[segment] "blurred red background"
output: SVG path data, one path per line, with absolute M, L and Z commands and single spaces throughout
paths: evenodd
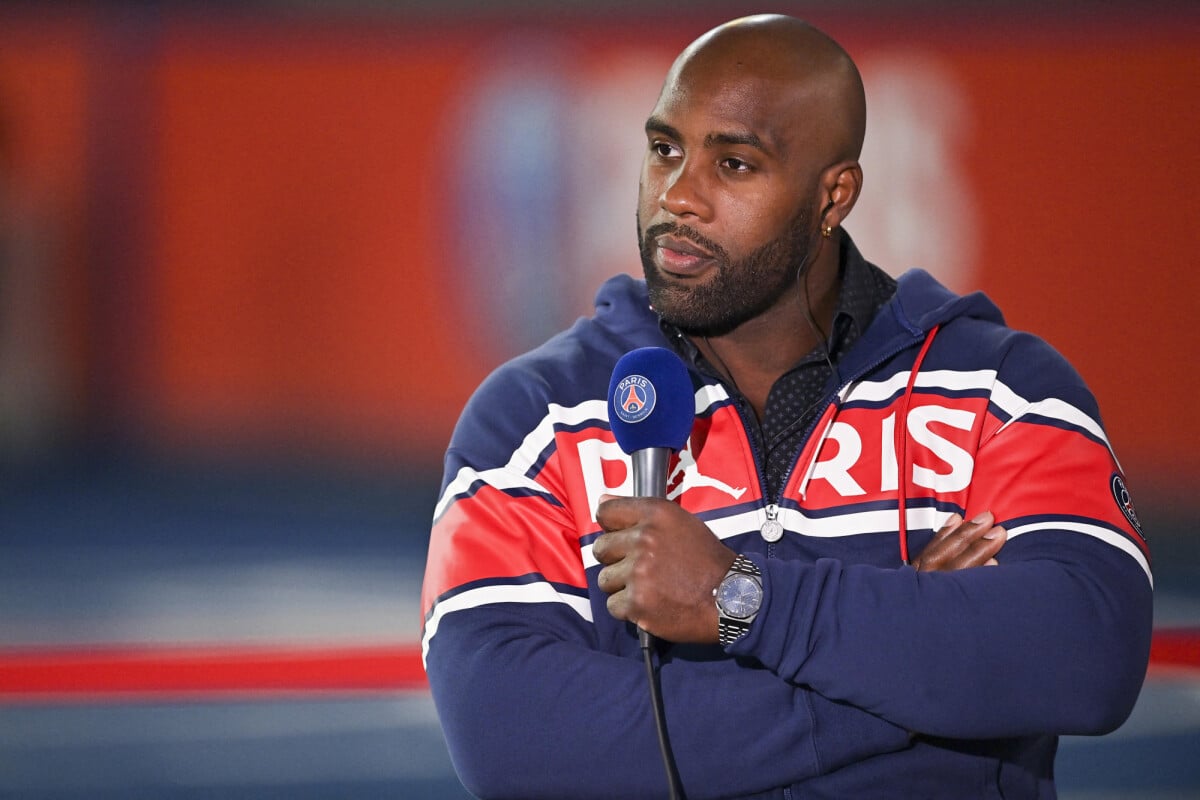
M 633 215 L 645 120 L 670 60 L 692 37 L 744 9 L 698 0 L 682 15 L 665 3 L 279 0 L 232 3 L 47 3 L 0 3 L 0 610 L 0 757 L 0 784 L 24 796 L 118 797 L 243 796 L 463 797 L 427 694 L 418 665 L 419 591 L 442 454 L 463 402 L 489 369 L 585 313 L 598 283 L 616 271 L 639 273 Z M 1043 335 L 1069 357 L 1093 387 L 1155 548 L 1155 666 L 1133 717 L 1113 738 L 1064 737 L 1056 766 L 1062 797 L 1195 796 L 1197 596 L 1200 428 L 1190 396 L 1200 335 L 1189 319 L 1200 281 L 1190 261 L 1199 248 L 1200 12 L 1194 3 L 863 2 L 802 7 L 853 54 L 865 76 L 869 109 L 865 192 L 846 226 L 868 257 L 893 272 L 921 265 L 959 290 L 986 290 L 1014 325 Z
M 0 26 L 0 109 L 15 207 L 43 222 L 48 255 L 29 269 L 45 276 L 39 314 L 52 322 L 51 347 L 33 366 L 59 377 L 45 396 L 65 401 L 51 427 L 82 437 L 97 433 L 171 452 L 301 445 L 354 455 L 380 454 L 431 462 L 438 460 L 463 401 L 489 368 L 526 344 L 505 325 L 480 319 L 504 270 L 520 253 L 497 256 L 491 271 L 463 264 L 463 249 L 500 250 L 484 233 L 489 217 L 515 211 L 468 188 L 472 161 L 463 155 L 465 134 L 487 143 L 489 130 L 460 130 L 483 81 L 530 36 L 552 45 L 543 63 L 562 64 L 559 111 L 607 89 L 612 66 L 636 64 L 646 78 L 621 99 L 634 121 L 648 113 L 662 72 L 680 47 L 720 16 L 667 25 L 667 19 L 468 22 L 302 18 L 267 22 L 252 16 L 169 14 L 140 17 L 12 11 Z M 1012 324 L 1044 335 L 1071 359 L 1092 386 L 1135 490 L 1183 494 L 1200 479 L 1200 422 L 1194 412 L 1190 358 L 1200 352 L 1200 333 L 1189 319 L 1200 278 L 1190 262 L 1200 248 L 1197 141 L 1200 125 L 1196 14 L 1110 12 L 1085 21 L 1046 13 L 1034 19 L 1015 10 L 987 16 L 847 14 L 813 17 L 855 55 L 871 85 L 872 67 L 902 54 L 911 62 L 934 63 L 966 114 L 949 173 L 972 206 L 969 269 L 954 279 L 959 289 L 982 288 L 999 302 Z M 638 273 L 632 225 L 633 185 L 609 217 L 587 212 L 589 183 L 550 177 L 568 199 L 566 229 L 607 237 L 611 255 L 589 262 L 586 287 L 572 294 L 528 294 L 528 314 L 561 303 L 564 319 L 587 311 L 584 301 L 609 267 Z M 930 243 L 957 232 L 936 180 L 908 204 L 907 236 Z M 556 158 L 569 170 L 594 156 L 589 143 L 556 142 Z M 587 236 L 568 232 L 566 258 L 542 269 L 570 272 Z M 640 131 L 634 128 L 631 148 L 616 155 L 637 169 Z M 867 250 L 889 270 L 906 268 Z

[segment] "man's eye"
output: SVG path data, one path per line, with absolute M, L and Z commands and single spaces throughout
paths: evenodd
M 751 170 L 751 165 L 740 159 L 731 157 L 726 159 L 722 162 L 725 167 L 736 172 L 747 172 Z
M 662 158 L 669 158 L 679 155 L 678 148 L 668 143 L 659 141 L 651 143 L 651 150 L 658 156 Z

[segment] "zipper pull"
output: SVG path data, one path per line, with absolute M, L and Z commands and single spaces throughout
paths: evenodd
M 779 510 L 777 504 L 772 503 L 766 506 L 766 511 L 767 519 L 763 524 L 760 530 L 760 534 L 765 541 L 771 543 L 777 542 L 783 537 L 784 529 L 782 523 L 777 519 Z

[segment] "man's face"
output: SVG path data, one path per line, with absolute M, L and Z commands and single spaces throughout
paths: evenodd
M 721 336 L 770 309 L 793 285 L 815 246 L 815 172 L 802 169 L 802 144 L 779 107 L 779 88 L 768 79 L 709 77 L 701 70 L 688 69 L 669 81 L 647 124 L 647 148 L 640 181 L 638 218 L 639 244 L 651 303 L 664 319 L 692 335 Z

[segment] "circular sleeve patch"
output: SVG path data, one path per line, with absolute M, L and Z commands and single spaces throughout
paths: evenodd
M 1131 496 L 1121 475 L 1114 473 L 1110 481 L 1110 485 L 1113 496 L 1122 513 L 1139 536 L 1145 541 L 1146 537 L 1141 527 Z

